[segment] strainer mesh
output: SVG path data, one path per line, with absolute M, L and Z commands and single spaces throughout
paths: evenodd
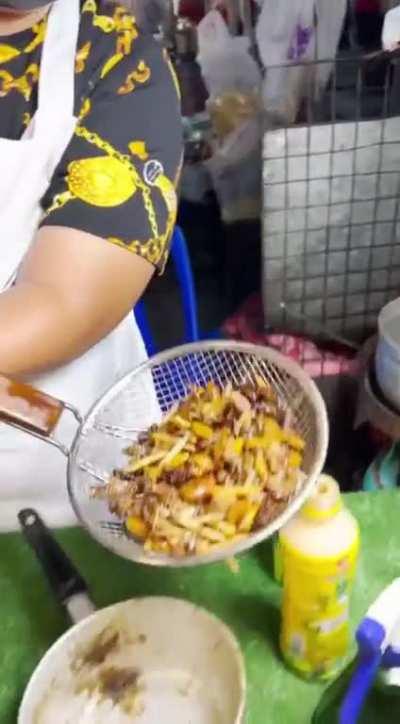
M 258 376 L 271 384 L 283 404 L 289 407 L 293 416 L 293 425 L 306 441 L 304 471 L 308 476 L 304 488 L 311 487 L 322 468 L 326 452 L 327 430 L 325 407 L 317 388 L 294 362 L 269 349 L 227 342 L 215 342 L 187 346 L 159 355 L 133 372 L 109 391 L 90 414 L 75 445 L 70 464 L 69 487 L 75 509 L 82 521 L 95 537 L 114 551 L 131 559 L 143 560 L 143 549 L 123 536 L 115 535 L 116 520 L 108 511 L 104 503 L 92 500 L 91 491 L 94 485 L 104 484 L 111 471 L 124 462 L 123 449 L 140 433 L 156 422 L 177 403 L 185 398 L 193 385 L 203 386 L 212 381 L 223 387 L 229 383 L 236 386 L 246 382 L 255 383 Z M 241 548 L 247 548 L 260 538 L 259 533 L 241 544 Z M 232 555 L 229 548 L 217 557 Z M 271 527 L 261 537 L 266 537 L 273 531 Z M 105 523 L 113 525 L 115 530 L 106 529 Z M 298 498 L 304 497 L 304 491 L 299 491 Z M 296 504 L 291 504 L 293 512 Z

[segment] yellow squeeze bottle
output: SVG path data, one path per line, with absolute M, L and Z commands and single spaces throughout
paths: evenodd
M 350 643 L 349 608 L 351 591 L 354 579 L 360 543 L 359 528 L 355 518 L 344 506 L 338 484 L 330 477 L 323 475 L 319 480 L 315 492 L 297 516 L 281 530 L 279 537 L 279 550 L 283 580 L 283 600 L 281 634 L 281 650 L 288 665 L 305 678 L 329 679 L 337 675 L 345 663 Z

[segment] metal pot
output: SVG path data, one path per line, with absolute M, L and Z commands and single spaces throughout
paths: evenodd
M 378 328 L 379 336 L 375 359 L 376 375 L 379 386 L 385 398 L 396 410 L 400 412 L 400 297 L 395 300 L 383 308 L 379 316 L 378 323 Z

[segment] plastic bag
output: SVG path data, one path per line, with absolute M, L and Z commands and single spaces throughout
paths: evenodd
M 262 7 L 256 30 L 256 37 L 260 56 L 266 71 L 263 87 L 263 97 L 264 107 L 267 113 L 277 117 L 284 122 L 290 123 L 294 121 L 297 113 L 303 88 L 304 68 L 300 67 L 291 68 L 286 66 L 289 62 L 303 61 L 311 58 L 315 51 L 314 0 L 291 0 L 289 9 L 288 2 L 273 3 L 265 2 Z
M 315 97 L 325 88 L 332 71 L 332 64 L 328 63 L 307 66 L 306 63 L 318 60 L 335 58 L 345 16 L 347 0 L 292 0 L 278 3 L 264 2 L 256 29 L 256 36 L 260 55 L 266 71 L 263 87 L 263 102 L 266 113 L 278 117 L 279 121 L 289 124 L 295 121 L 302 98 L 311 94 Z
M 199 51 L 198 60 L 210 97 L 208 106 L 213 126 L 215 141 L 212 158 L 206 163 L 220 204 L 223 221 L 227 223 L 259 217 L 261 210 L 261 147 L 262 127 L 260 113 L 259 93 L 261 82 L 261 72 L 256 62 L 249 54 L 250 42 L 248 38 L 231 36 L 224 20 L 218 11 L 210 11 L 199 25 Z
M 202 71 L 203 78 L 211 99 L 216 97 L 227 91 L 255 91 L 260 87 L 261 77 L 260 69 L 255 61 L 249 54 L 250 42 L 247 37 L 232 37 L 224 20 L 218 11 L 210 11 L 201 22 L 198 27 L 198 42 L 199 48 L 198 61 Z
M 232 131 L 216 149 L 210 160 L 206 162 L 221 209 L 221 215 L 224 222 L 229 224 L 245 220 L 260 219 L 262 204 L 261 198 L 262 180 L 262 162 L 261 143 L 262 129 L 260 119 L 256 117 L 248 120 Z
M 391 52 L 397 49 L 400 44 L 400 6 L 389 11 L 385 16 L 382 38 L 382 45 L 384 49 Z
M 251 92 L 242 93 L 238 91 L 228 91 L 213 99 L 208 105 L 212 126 L 215 133 L 219 139 L 224 140 L 232 133 L 242 126 L 249 120 L 253 119 L 258 116 L 261 110 L 259 95 Z

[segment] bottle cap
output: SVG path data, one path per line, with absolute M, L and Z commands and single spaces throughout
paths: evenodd
M 332 477 L 325 475 L 321 475 L 318 481 L 314 492 L 302 509 L 301 513 L 306 519 L 316 521 L 323 521 L 331 519 L 343 509 L 343 503 L 338 483 Z

